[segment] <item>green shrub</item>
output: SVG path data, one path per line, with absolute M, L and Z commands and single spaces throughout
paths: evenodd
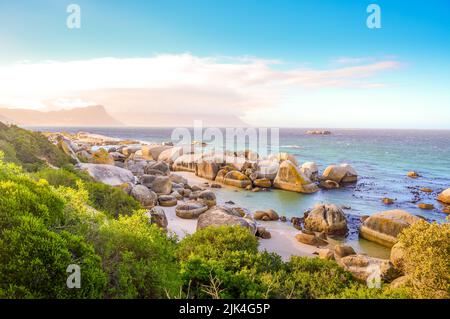
M 35 171 L 41 168 L 45 167 L 49 164 L 60 167 L 73 162 L 74 161 L 56 146 L 49 142 L 43 134 L 23 129 L 13 125 L 9 126 L 0 122 L 0 150 L 4 152 L 6 161 L 10 161 L 21 165 L 28 171 Z
M 72 167 L 66 167 L 57 170 L 49 168 L 43 169 L 33 175 L 37 178 L 41 178 L 47 180 L 52 186 L 61 186 L 70 187 L 75 189 L 79 189 L 79 182 L 82 181 L 84 186 L 88 193 L 88 200 L 92 207 L 105 212 L 110 216 L 117 218 L 120 215 L 130 215 L 136 210 L 141 208 L 140 204 L 133 198 L 124 192 L 119 188 L 93 181 L 93 180 L 90 176 L 83 172 L 74 170 Z
M 450 298 L 450 223 L 441 224 L 433 223 L 428 223 L 424 221 L 419 221 L 403 231 L 399 237 L 399 241 L 403 247 L 404 251 L 404 270 L 409 279 L 407 285 L 412 296 L 416 298 Z
M 112 220 L 102 225 L 99 231 L 99 236 L 95 244 L 96 249 L 103 259 L 103 266 L 109 277 L 109 283 L 107 293 L 107 298 L 163 298 L 178 294 L 181 284 L 179 277 L 179 269 L 175 256 L 176 240 L 169 237 L 158 227 L 150 224 L 148 218 L 143 211 L 136 213 L 132 216 L 120 216 L 118 220 Z

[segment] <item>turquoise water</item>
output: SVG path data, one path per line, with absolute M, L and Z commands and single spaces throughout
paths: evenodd
M 334 190 L 322 190 L 314 194 L 307 195 L 278 190 L 256 193 L 241 190 L 225 189 L 218 190 L 219 198 L 233 201 L 251 210 L 271 208 L 288 217 L 302 216 L 304 211 L 320 202 L 347 206 L 346 213 L 356 216 L 369 215 L 379 211 L 398 208 L 442 223 L 447 215 L 441 212 L 442 207 L 435 199 L 438 193 L 450 186 L 450 131 L 416 130 L 374 130 L 352 129 L 335 129 L 331 135 L 306 135 L 306 129 L 280 129 L 280 151 L 294 154 L 299 162 L 313 161 L 319 163 L 319 172 L 330 164 L 349 163 L 357 170 L 359 177 L 357 184 Z M 140 140 L 150 142 L 161 142 L 170 140 L 172 129 L 168 128 L 63 128 L 68 132 L 87 131 L 114 137 Z M 417 208 L 417 203 L 433 203 L 436 208 L 430 212 Z M 357 244 L 364 251 L 370 250 L 372 244 L 360 239 Z M 384 196 L 396 199 L 394 205 L 386 206 L 380 201 Z M 407 178 L 406 173 L 412 170 L 417 171 L 422 177 L 415 179 Z M 418 190 L 423 187 L 431 188 L 434 193 L 423 193 Z M 60 131 L 62 128 L 38 128 L 43 131 Z M 347 239 L 353 242 L 357 240 L 353 235 Z

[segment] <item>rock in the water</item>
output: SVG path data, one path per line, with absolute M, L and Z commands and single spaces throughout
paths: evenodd
M 277 221 L 279 218 L 278 214 L 274 211 L 274 210 L 270 209 L 266 211 L 256 211 L 253 216 L 253 217 L 255 220 L 272 221 Z
M 339 165 L 331 165 L 326 168 L 323 173 L 322 178 L 324 180 L 332 180 L 338 183 L 338 184 L 345 183 L 352 183 L 357 181 L 357 173 L 356 171 L 351 165 L 347 164 L 343 164 Z
M 311 181 L 317 181 L 318 179 L 318 165 L 314 162 L 305 162 L 305 163 L 301 165 L 301 169 L 300 169 L 304 175 L 308 177 Z
M 156 193 L 160 195 L 169 195 L 172 191 L 172 182 L 171 182 L 169 177 L 167 176 L 156 176 L 153 181 L 151 185 L 151 189 Z
M 332 180 L 322 180 L 324 181 L 320 181 L 319 185 L 321 188 L 328 189 L 336 189 L 340 187 L 340 185 L 336 182 Z
M 216 197 L 214 193 L 212 191 L 208 190 L 203 190 L 205 191 L 200 191 L 200 193 L 198 196 L 197 200 L 201 203 L 205 205 L 209 208 L 215 206 L 216 204 Z
M 135 179 L 133 175 L 129 170 L 114 166 L 110 165 L 102 164 L 97 164 L 83 163 L 78 165 L 81 169 L 87 171 L 89 175 L 97 181 L 106 184 L 113 186 L 117 186 L 126 183 L 135 183 Z
M 308 245 L 317 246 L 323 246 L 328 245 L 328 242 L 320 238 L 313 232 L 303 230 L 303 231 L 295 236 L 296 240 L 300 242 Z
M 409 171 L 411 172 L 407 172 L 407 176 L 411 178 L 417 178 L 421 176 L 416 172 L 414 171 Z
M 177 205 L 177 200 L 174 196 L 170 195 L 160 195 L 158 198 L 159 205 L 165 207 L 172 207 Z
M 258 187 L 265 188 L 270 188 L 272 185 L 271 180 L 267 178 L 264 178 L 260 179 L 255 179 L 253 182 L 254 185 Z
M 387 247 L 392 247 L 397 242 L 397 238 L 399 234 L 403 229 L 420 220 L 420 218 L 401 210 L 392 210 L 388 211 L 380 212 L 372 215 L 365 220 L 361 226 L 360 231 L 360 236 L 366 239 L 380 244 Z
M 365 281 L 372 278 L 375 279 L 378 277 L 385 282 L 390 282 L 399 277 L 401 273 L 395 269 L 391 263 L 387 260 L 376 258 L 357 254 L 359 255 L 351 255 L 341 258 L 338 262 L 342 267 L 353 274 L 357 278 L 360 280 Z
M 200 177 L 211 180 L 215 180 L 216 176 L 220 169 L 220 165 L 218 163 L 211 161 L 201 160 L 196 166 L 195 170 L 195 174 Z
M 425 187 L 424 187 L 419 190 L 426 193 L 431 193 L 434 191 L 432 189 Z
M 434 205 L 433 204 L 425 203 L 420 203 L 416 206 L 418 206 L 418 208 L 425 210 L 432 210 L 434 209 Z
M 450 204 L 450 188 L 449 188 L 445 190 L 438 195 L 437 200 L 445 204 Z
M 291 161 L 286 160 L 281 163 L 277 176 L 274 181 L 273 186 L 280 189 L 297 192 L 304 193 L 312 193 L 318 191 L 318 187 L 313 183 L 305 176 L 301 172 Z
M 383 198 L 382 201 L 385 205 L 390 205 L 394 203 L 394 200 L 390 198 Z
M 355 255 L 356 253 L 354 249 L 351 246 L 343 244 L 339 244 L 334 247 L 334 256 L 336 260 L 351 255 Z
M 142 185 L 135 185 L 131 191 L 131 196 L 141 203 L 142 206 L 146 208 L 152 208 L 156 205 L 157 201 L 157 195 L 146 187 Z
M 330 204 L 318 204 L 310 211 L 305 221 L 305 229 L 313 231 L 322 232 L 333 235 L 345 235 L 348 229 L 347 226 L 347 221 L 344 213 L 342 209 L 336 205 Z
M 238 171 L 229 171 L 225 176 L 223 180 L 223 184 L 228 185 L 240 188 L 245 188 L 250 185 L 250 187 L 252 183 L 251 181 L 247 176 L 242 173 Z
M 155 224 L 165 230 L 167 230 L 168 222 L 166 215 L 163 209 L 158 207 L 155 207 L 150 210 L 145 214 L 149 217 L 152 224 Z
M 255 235 L 263 239 L 270 239 L 272 234 L 263 227 L 257 227 L 256 233 Z
M 178 217 L 186 219 L 193 219 L 197 218 L 208 210 L 207 206 L 197 202 L 187 202 L 178 205 L 175 210 Z
M 224 210 L 219 208 L 212 208 L 200 216 L 197 223 L 197 230 L 205 228 L 211 226 L 220 226 L 224 225 L 231 226 L 239 226 L 247 228 L 251 231 L 252 235 L 256 233 L 256 223 L 249 219 L 230 214 Z

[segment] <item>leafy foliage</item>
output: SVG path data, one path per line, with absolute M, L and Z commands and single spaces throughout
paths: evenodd
M 442 224 L 432 223 L 428 223 L 424 221 L 420 221 L 402 231 L 398 241 L 404 246 L 404 264 L 405 272 L 409 279 L 407 284 L 413 297 L 420 298 L 450 298 L 450 224 L 446 223 Z
M 50 143 L 45 136 L 38 132 L 34 132 L 23 129 L 13 125 L 8 126 L 0 122 L 0 150 L 3 151 L 5 160 L 11 162 L 22 165 L 25 170 L 30 171 L 36 171 L 41 168 L 45 167 L 49 164 L 60 167 L 66 164 L 72 163 L 72 159 L 54 145 Z

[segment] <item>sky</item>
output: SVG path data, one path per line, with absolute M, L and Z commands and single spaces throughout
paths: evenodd
M 322 1 L 300 0 L 178 0 L 116 1 L 96 0 L 0 1 L 0 106 L 49 110 L 100 104 L 113 114 L 126 113 L 149 115 L 156 113 L 183 114 L 236 115 L 251 125 L 283 127 L 427 128 L 450 129 L 450 0 L 372 0 Z M 368 29 L 366 7 L 373 2 L 381 8 L 381 29 Z M 65 23 L 69 15 L 65 10 L 73 2 L 81 8 L 81 28 L 69 29 Z

